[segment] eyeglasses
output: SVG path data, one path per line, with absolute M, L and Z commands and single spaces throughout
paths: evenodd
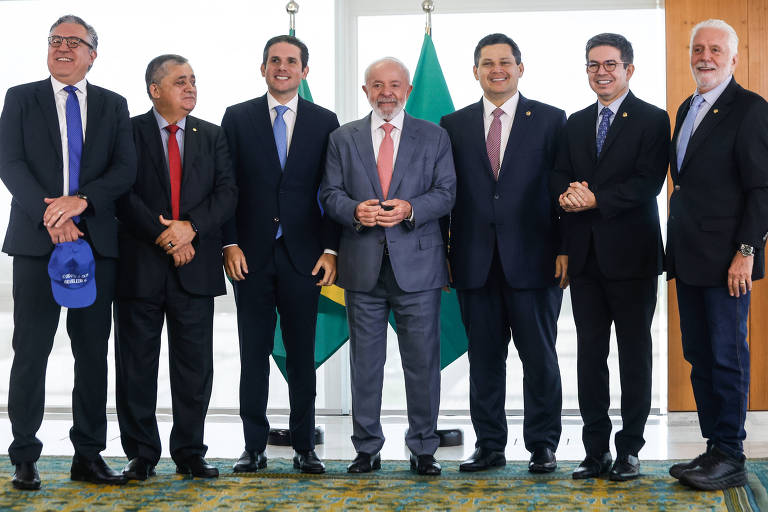
M 94 48 L 91 44 L 84 40 L 78 37 L 74 36 L 65 37 L 65 36 L 52 35 L 48 37 L 48 44 L 52 47 L 57 48 L 61 46 L 63 42 L 66 42 L 66 46 L 71 49 L 75 49 L 81 44 L 85 45 L 92 50 L 94 50 Z
M 625 66 L 629 63 L 622 62 L 620 61 L 608 60 L 603 62 L 599 62 L 591 61 L 586 64 L 587 71 L 593 74 L 598 72 L 601 66 L 604 68 L 606 72 L 611 72 L 615 70 L 618 64 L 624 64 Z

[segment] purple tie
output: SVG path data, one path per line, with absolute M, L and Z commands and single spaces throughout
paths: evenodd
M 486 146 L 489 159 L 494 177 L 497 181 L 499 176 L 500 166 L 501 126 L 500 117 L 504 112 L 501 108 L 497 108 L 492 112 L 494 117 L 490 125 L 486 141 Z

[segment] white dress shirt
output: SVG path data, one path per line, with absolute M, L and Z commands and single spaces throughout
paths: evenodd
M 66 115 L 66 103 L 69 93 L 63 89 L 68 85 L 60 82 L 51 75 L 51 82 L 53 89 L 59 125 L 62 147 L 63 175 L 63 195 L 69 195 L 69 170 L 68 141 Z M 83 143 L 85 143 L 85 136 L 87 116 L 87 100 L 86 102 L 87 91 L 86 86 L 88 82 L 84 79 L 74 85 L 77 89 L 76 95 L 79 103 L 83 133 Z
M 286 149 L 286 157 L 289 152 L 296 119 L 298 103 L 298 94 L 283 105 L 289 108 L 284 112 L 283 117 L 286 127 L 286 138 L 287 142 Z M 282 104 L 267 91 L 267 100 L 270 117 L 273 126 L 277 115 L 275 107 Z
M 395 127 L 390 134 L 393 141 L 394 150 L 393 153 L 393 166 L 396 161 L 404 120 L 404 109 L 402 109 L 391 121 L 386 121 L 382 118 L 374 111 L 372 111 L 371 118 L 371 133 L 375 160 L 378 162 L 378 155 L 380 147 L 385 135 L 382 125 L 388 122 Z
M 595 129 L 597 134 L 601 120 L 602 116 L 601 115 L 603 108 L 607 108 L 611 110 L 612 114 L 609 121 L 609 127 L 613 123 L 619 111 L 620 107 L 624 100 L 627 96 L 629 92 L 629 87 L 623 94 L 608 105 L 603 105 L 598 99 L 597 104 L 597 113 Z
M 510 135 L 520 96 L 519 91 L 516 91 L 514 95 L 499 107 L 505 112 L 499 118 L 501 125 L 501 134 L 500 143 L 499 162 L 500 166 L 504 159 L 505 150 Z M 497 107 L 483 95 L 483 101 L 484 113 L 483 117 L 484 125 L 484 140 L 487 140 L 487 138 L 491 123 L 494 118 L 493 112 Z

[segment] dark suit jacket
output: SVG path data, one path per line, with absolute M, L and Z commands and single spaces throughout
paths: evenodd
M 668 161 L 670 128 L 667 112 L 635 97 L 630 90 L 611 125 L 600 156 L 596 156 L 596 126 L 598 113 L 596 103 L 570 116 L 568 120 L 551 181 L 551 191 L 556 199 L 574 181 L 586 181 L 596 197 L 598 208 L 576 213 L 563 213 L 562 218 L 565 231 L 564 244 L 569 257 L 569 274 L 576 276 L 583 270 L 590 247 L 594 243 L 597 260 L 602 273 L 609 279 L 637 279 L 660 275 L 663 265 L 663 249 L 656 198 L 660 191 L 666 176 Z
M 357 229 L 354 224 L 355 209 L 360 202 L 374 198 L 384 200 L 377 169 L 371 134 L 371 116 L 345 124 L 330 136 L 326 169 L 321 194 L 322 203 L 329 215 L 342 225 L 338 264 L 338 285 L 345 289 L 358 292 L 367 292 L 373 289 L 379 278 L 385 247 L 388 247 L 390 262 L 398 285 L 405 293 L 437 289 L 448 283 L 444 244 L 440 232 L 439 220 L 450 212 L 455 200 L 456 180 L 449 138 L 445 130 L 430 122 L 415 118 L 406 113 L 388 194 L 388 198 L 397 198 L 411 202 L 414 214 L 414 222 L 405 221 L 390 228 L 376 227 Z
M 238 244 L 244 253 L 250 268 L 261 268 L 272 255 L 278 224 L 282 225 L 282 237 L 293 265 L 298 272 L 309 275 L 325 249 L 338 250 L 339 226 L 322 214 L 318 202 L 318 191 L 325 165 L 325 157 L 329 134 L 339 126 L 336 115 L 331 111 L 299 98 L 294 128 L 285 168 L 280 169 L 266 95 L 228 108 L 222 120 L 233 161 L 239 193 L 238 205 L 235 216 L 225 225 L 223 244 Z
M 226 294 L 221 261 L 221 226 L 233 213 L 238 196 L 225 137 L 220 127 L 188 115 L 184 133 L 184 148 L 180 204 L 180 220 L 190 220 L 199 230 L 193 242 L 195 255 L 191 262 L 176 269 L 182 286 L 190 294 L 210 296 Z M 150 297 L 163 290 L 170 257 L 153 242 L 166 228 L 158 221 L 161 214 L 167 219 L 172 219 L 169 167 L 164 152 L 158 125 L 152 110 L 132 119 L 133 133 L 138 161 L 137 183 L 118 201 L 118 217 L 120 221 L 120 269 L 118 279 L 118 297 Z
M 44 197 L 60 197 L 63 193 L 63 175 L 62 144 L 53 90 L 50 79 L 13 87 L 7 91 L 2 115 L 0 119 L 0 176 L 13 196 L 8 227 L 2 251 L 12 255 L 43 256 L 52 252 L 53 245 L 42 220 L 45 209 Z M 88 196 L 90 205 L 81 216 L 81 223 L 85 224 L 94 249 L 101 256 L 114 258 L 118 256 L 117 225 L 115 218 L 115 200 L 127 190 L 135 179 L 136 158 L 130 127 L 127 105 L 124 98 L 108 90 L 87 84 L 87 122 L 81 162 L 79 191 Z
M 495 247 L 498 249 L 507 285 L 514 288 L 537 288 L 554 285 L 555 264 L 560 238 L 558 226 L 558 210 L 552 202 L 548 187 L 550 174 L 554 166 L 557 144 L 566 120 L 564 111 L 520 96 L 514 120 L 505 152 L 498 181 L 494 179 L 487 153 L 484 133 L 483 100 L 442 118 L 441 124 L 450 134 L 457 177 L 457 197 L 450 219 L 449 257 L 454 286 L 459 289 L 480 288 L 486 283 Z
M 675 132 L 670 151 L 671 171 L 674 187 L 670 202 L 670 216 L 668 221 L 667 262 L 668 279 L 678 277 L 687 284 L 697 286 L 722 286 L 726 284 L 728 268 L 741 242 L 757 248 L 753 269 L 752 280 L 761 279 L 764 274 L 764 250 L 766 234 L 768 230 L 768 105 L 762 97 L 743 88 L 732 80 L 702 120 L 690 139 L 681 169 L 677 169 L 677 137 L 689 108 L 691 97 L 687 98 L 677 111 Z

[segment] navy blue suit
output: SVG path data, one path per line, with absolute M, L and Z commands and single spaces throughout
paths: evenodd
M 728 269 L 741 243 L 755 247 L 752 281 L 764 277 L 764 249 L 768 226 L 768 104 L 762 97 L 741 87 L 732 79 L 692 133 L 680 170 L 677 166 L 677 138 L 692 99 L 688 97 L 677 110 L 676 127 L 670 154 L 671 171 L 674 187 L 670 200 L 666 265 L 669 279 L 676 278 L 684 357 L 692 364 L 691 378 L 702 434 L 710 446 L 714 445 L 733 456 L 743 453 L 744 430 L 749 386 L 749 349 L 747 343 L 747 320 L 751 294 L 731 297 L 726 286 Z
M 566 120 L 563 110 L 520 96 L 498 179 L 494 179 L 486 149 L 483 100 L 442 118 L 441 124 L 450 134 L 457 177 L 457 199 L 450 216 L 449 258 L 454 286 L 457 290 L 464 324 L 469 341 L 470 383 L 470 409 L 478 447 L 502 452 L 508 440 L 504 407 L 506 393 L 506 362 L 509 340 L 513 339 L 523 364 L 524 438 L 527 449 L 546 448 L 557 449 L 561 431 L 561 383 L 555 344 L 562 294 L 555 281 L 555 263 L 560 241 L 558 214 L 548 190 L 549 175 L 553 168 L 559 136 Z
M 339 126 L 336 114 L 299 97 L 294 128 L 284 170 L 280 167 L 266 95 L 227 108 L 222 123 L 229 145 L 239 193 L 236 215 L 224 226 L 223 245 L 238 244 L 244 253 L 249 270 L 244 280 L 233 283 L 237 307 L 241 359 L 240 414 L 243 421 L 246 450 L 259 452 L 265 450 L 269 428 L 266 412 L 268 393 L 269 357 L 273 348 L 277 309 L 281 318 L 282 337 L 286 350 L 286 363 L 291 411 L 289 421 L 292 445 L 297 451 L 314 449 L 314 410 L 315 388 L 314 349 L 316 321 L 320 288 L 311 272 L 325 249 L 338 250 L 340 227 L 322 214 L 318 202 L 318 191 L 323 174 L 329 134 Z M 278 225 L 282 226 L 282 236 L 276 241 Z

